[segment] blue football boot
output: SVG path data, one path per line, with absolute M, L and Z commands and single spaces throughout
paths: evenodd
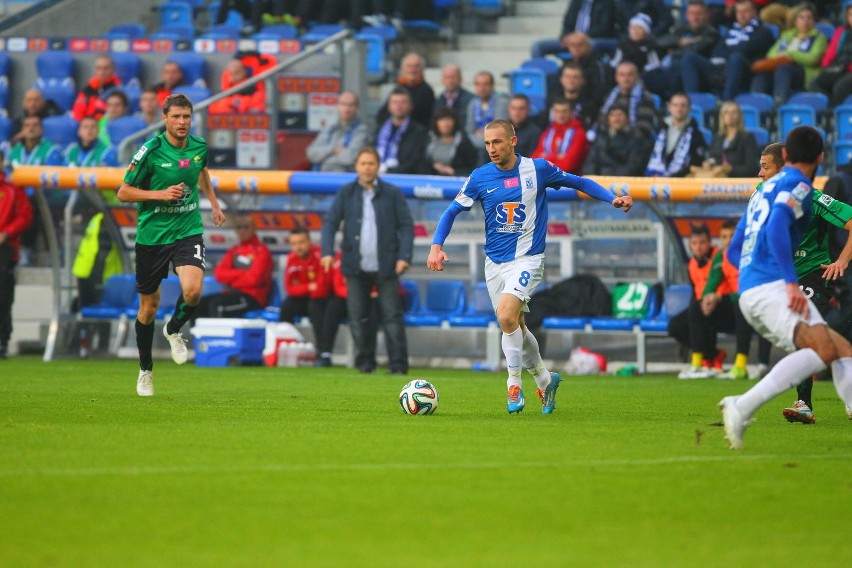
M 555 407 L 556 391 L 561 383 L 561 379 L 558 373 L 551 372 L 551 381 L 546 388 L 537 390 L 537 393 L 542 402 L 542 414 L 548 414 L 552 413 Z
M 520 413 L 523 409 L 525 405 L 525 399 L 522 391 L 520 387 L 516 385 L 509 388 L 507 398 L 507 409 L 510 414 L 515 413 Z

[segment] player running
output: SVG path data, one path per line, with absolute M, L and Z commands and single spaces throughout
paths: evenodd
M 758 383 L 743 395 L 725 397 L 720 403 L 727 440 L 732 449 L 742 449 L 744 432 L 756 410 L 774 397 L 831 365 L 836 389 L 841 399 L 848 405 L 852 402 L 852 347 L 847 340 L 826 325 L 814 304 L 800 288 L 793 260 L 794 254 L 813 216 L 813 193 L 812 180 L 823 155 L 823 142 L 820 133 L 812 127 L 800 126 L 792 130 L 786 139 L 784 151 L 786 165 L 779 173 L 765 182 L 759 191 L 752 196 L 728 250 L 729 260 L 740 267 L 740 305 L 744 315 L 755 330 L 778 346 L 790 352 Z
M 484 127 L 484 143 L 492 162 L 477 169 L 472 173 L 439 221 L 427 261 L 428 269 L 441 271 L 448 258 L 442 247 L 459 212 L 469 210 L 478 200 L 485 214 L 485 276 L 490 297 L 503 333 L 502 346 L 508 369 L 508 413 L 520 413 L 525 405 L 521 376 L 521 365 L 535 377 L 543 414 L 551 414 L 554 408 L 556 392 L 561 380 L 559 374 L 549 372 L 542 361 L 537 340 L 525 325 L 523 314 L 533 292 L 543 277 L 545 241 L 548 217 L 546 187 L 569 187 L 628 211 L 634 202 L 630 196 L 618 197 L 592 180 L 566 173 L 544 159 L 531 159 L 515 153 L 517 140 L 512 123 L 504 120 L 494 120 Z
M 163 333 L 170 345 L 172 359 L 178 364 L 186 363 L 188 353 L 180 329 L 191 317 L 201 297 L 204 268 L 203 226 L 199 206 L 199 187 L 211 204 L 214 225 L 221 226 L 225 219 L 212 187 L 207 167 L 207 144 L 204 139 L 190 134 L 193 106 L 185 95 L 170 95 L 163 106 L 163 119 L 166 131 L 145 143 L 133 157 L 117 195 L 121 202 L 137 202 L 138 218 L 136 240 L 136 287 L 140 295 L 140 304 L 135 325 L 140 363 L 140 369 L 137 381 L 137 395 L 154 396 L 152 351 L 155 316 L 159 306 L 161 281 L 166 278 L 171 263 L 180 281 L 182 293 L 177 301 L 173 316 L 163 328 Z

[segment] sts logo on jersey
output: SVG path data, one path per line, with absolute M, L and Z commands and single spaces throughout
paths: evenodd
M 522 225 L 526 218 L 525 207 L 524 203 L 514 202 L 502 202 L 495 209 L 496 221 L 503 226 L 497 229 L 498 232 L 507 233 L 522 232 Z

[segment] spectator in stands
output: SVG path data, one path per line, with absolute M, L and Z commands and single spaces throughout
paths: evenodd
M 702 132 L 695 119 L 691 117 L 691 103 L 689 97 L 684 93 L 675 93 L 669 101 L 668 106 L 669 116 L 664 119 L 664 124 L 657 136 L 646 171 L 646 176 L 685 177 L 690 171 L 690 166 L 698 166 L 704 163 L 707 153 L 707 145 Z
M 693 166 L 689 169 L 694 177 L 732 177 L 737 178 L 754 177 L 759 169 L 760 151 L 754 134 L 745 129 L 741 108 L 736 102 L 728 101 L 721 106 L 719 113 L 719 123 L 718 130 L 714 135 L 708 151 L 708 157 L 700 167 Z
M 470 102 L 474 97 L 473 93 L 462 87 L 462 77 L 460 67 L 455 64 L 446 64 L 442 70 L 442 84 L 445 90 L 435 98 L 434 110 L 446 107 L 453 109 L 458 117 L 459 124 L 465 125 L 467 109 Z
M 171 61 L 166 61 L 161 68 L 160 75 L 161 81 L 153 86 L 157 96 L 158 104 L 162 109 L 166 99 L 176 87 L 181 86 L 186 84 L 184 75 L 182 70 L 178 63 Z
M 645 74 L 660 69 L 661 61 L 656 42 L 651 35 L 651 19 L 647 14 L 639 13 L 630 19 L 627 37 L 620 40 L 616 51 L 609 64 L 614 68 L 622 61 L 628 61 L 634 63 L 641 73 Z
M 692 72 L 695 65 L 694 58 L 710 59 L 714 47 L 720 38 L 719 32 L 710 20 L 710 14 L 704 0 L 689 0 L 685 15 L 686 23 L 675 27 L 671 34 L 656 38 L 657 46 L 665 56 L 662 67 L 646 73 L 643 78 L 648 89 L 666 99 L 676 92 L 683 89 L 682 72 Z
M 103 55 L 96 58 L 94 64 L 94 74 L 83 89 L 79 92 L 71 110 L 72 115 L 78 122 L 85 116 L 92 116 L 99 120 L 106 111 L 105 95 L 112 89 L 118 87 L 121 83 L 119 77 L 115 74 L 114 63 L 111 57 Z
M 821 62 L 821 71 L 811 84 L 811 89 L 822 92 L 830 96 L 832 107 L 843 104 L 847 97 L 852 95 L 852 3 L 846 3 L 844 10 L 844 23 L 836 28 Z
M 330 289 L 329 273 L 320 263 L 320 248 L 312 243 L 309 231 L 299 226 L 290 233 L 289 240 L 291 251 L 287 258 L 284 280 L 286 296 L 280 307 L 280 321 L 294 323 L 297 317 L 310 317 L 316 343 L 320 344 L 323 340 L 322 329 L 326 304 Z
M 718 249 L 713 246 L 709 229 L 705 224 L 693 225 L 689 240 L 689 246 L 692 256 L 688 263 L 688 273 L 693 290 L 688 309 L 670 319 L 667 334 L 683 344 L 684 338 L 688 338 L 688 344 L 692 353 L 690 366 L 678 375 L 680 379 L 714 378 L 721 369 L 726 353 L 716 348 L 716 338 L 718 329 L 727 329 L 733 331 L 735 324 L 732 310 L 715 310 L 708 315 L 703 314 L 701 303 L 712 266 L 711 261 Z
M 574 110 L 574 115 L 579 118 L 587 130 L 592 127 L 598 118 L 600 107 L 600 101 L 589 90 L 586 85 L 586 80 L 582 69 L 579 64 L 573 61 L 569 61 L 562 68 L 558 85 L 550 91 L 547 102 L 548 109 L 555 99 L 562 98 L 571 103 Z M 543 113 L 543 123 L 548 121 L 547 115 Z M 520 154 L 526 156 L 530 155 L 519 150 Z
M 646 133 L 649 138 L 656 132 L 659 118 L 654 99 L 646 90 L 640 79 L 639 73 L 635 64 L 625 61 L 616 66 L 615 75 L 616 86 L 612 89 L 604 102 L 595 129 L 602 129 L 607 127 L 607 115 L 609 108 L 617 104 L 627 108 L 630 125 L 636 127 Z M 590 140 L 594 141 L 594 131 L 590 131 Z
M 536 158 L 545 158 L 563 171 L 576 175 L 581 175 L 584 163 L 589 149 L 585 130 L 581 122 L 573 116 L 573 110 L 570 104 L 563 99 L 557 99 L 551 107 L 550 112 L 552 120 L 547 128 L 542 132 L 537 146 L 531 157 Z
M 484 126 L 495 119 L 508 119 L 508 99 L 504 96 L 495 92 L 493 74 L 487 71 L 479 71 L 474 78 L 474 86 L 475 96 L 469 103 L 466 114 L 465 132 L 478 149 L 480 162 L 484 162 L 487 156 L 484 147 L 481 143 Z
M 273 260 L 269 248 L 258 239 L 255 230 L 252 215 L 242 213 L 235 216 L 233 220 L 239 243 L 230 248 L 214 268 L 214 278 L 224 286 L 222 292 L 203 296 L 194 313 L 194 318 L 207 317 L 242 317 L 249 311 L 261 309 L 267 305 L 273 284 Z
M 417 173 L 421 171 L 427 143 L 426 129 L 412 118 L 412 104 L 410 92 L 404 87 L 398 86 L 392 91 L 388 98 L 388 107 L 390 116 L 384 122 L 379 124 L 375 137 L 377 151 L 380 157 L 380 173 Z
M 218 10 L 215 16 L 214 24 L 219 25 L 225 23 L 228 17 L 228 13 L 232 10 L 240 14 L 244 22 L 251 23 L 257 6 L 258 10 L 258 14 L 262 14 L 262 4 L 265 4 L 260 0 L 222 0 L 219 5 Z M 255 28 L 259 28 L 259 22 L 260 18 L 258 18 L 258 22 Z
M 72 167 L 95 167 L 103 165 L 103 159 L 108 147 L 98 136 L 98 121 L 92 117 L 84 117 L 80 122 L 77 131 L 78 141 L 69 145 L 64 154 L 65 165 Z
M 719 65 L 714 57 L 706 61 L 696 58 L 692 59 L 693 69 L 684 66 L 682 76 L 686 92 L 697 92 L 710 89 L 701 88 L 706 84 L 700 77 L 723 77 L 722 100 L 732 100 L 738 95 L 749 91 L 752 78 L 751 67 L 754 62 L 764 57 L 774 42 L 773 34 L 757 17 L 757 10 L 752 0 L 737 0 L 734 4 L 734 21 L 724 38 L 724 43 L 718 44 L 717 55 L 725 57 L 725 62 Z
M 338 122 L 331 123 L 321 130 L 306 150 L 306 155 L 313 165 L 313 169 L 326 172 L 352 172 L 357 151 L 366 144 L 368 135 L 366 124 L 359 118 L 358 113 L 359 101 L 357 95 L 347 90 L 339 94 L 337 106 L 338 114 Z
M 783 104 L 792 92 L 803 89 L 813 81 L 819 73 L 821 59 L 826 50 L 828 40 L 815 26 L 816 9 L 811 3 L 802 3 L 794 9 L 794 27 L 783 32 L 779 38 L 769 51 L 766 58 L 756 61 L 751 68 L 754 75 L 752 82 L 752 91 L 773 95 L 777 104 Z
M 36 116 L 43 120 L 45 118 L 62 114 L 61 110 L 54 101 L 45 99 L 40 90 L 33 88 L 25 92 L 22 102 L 22 115 L 14 120 L 11 130 L 12 136 L 10 140 L 10 144 L 15 144 L 20 140 L 24 118 L 28 116 Z
M 364 24 L 375 26 L 392 25 L 398 29 L 402 29 L 402 20 L 434 20 L 435 10 L 432 0 L 324 0 L 320 19 L 321 23 L 334 23 L 341 22 L 347 24 L 353 29 L 359 29 Z
M 630 21 L 637 13 L 643 13 L 649 16 L 652 22 L 652 36 L 658 38 L 667 35 L 670 31 L 674 24 L 671 8 L 662 0 L 616 0 L 616 16 L 619 33 L 624 37 L 627 33 Z
M 53 143 L 43 138 L 43 128 L 41 119 L 36 115 L 24 117 L 22 131 L 19 142 L 12 146 L 6 161 L 11 170 L 20 165 L 44 165 L 59 166 L 64 164 L 60 149 Z
M 572 61 L 578 64 L 583 73 L 585 79 L 587 92 L 591 94 L 601 93 L 611 86 L 611 69 L 601 61 L 598 55 L 594 53 L 591 41 L 587 34 L 580 32 L 573 32 L 563 38 L 563 43 L 570 55 Z
M 585 34 L 594 41 L 598 50 L 608 51 L 614 46 L 617 35 L 615 0 L 569 0 L 568 6 L 564 15 L 560 39 L 548 39 L 535 42 L 531 49 L 531 57 L 543 57 L 549 55 L 557 55 L 564 59 L 567 58 L 567 38 L 571 33 L 578 32 Z
M 651 141 L 647 134 L 630 125 L 627 107 L 620 105 L 612 105 L 607 114 L 607 121 L 608 127 L 599 131 L 592 145 L 584 169 L 587 174 L 611 176 L 643 176 L 651 153 L 652 146 Z
M 400 65 L 400 71 L 397 88 L 402 88 L 408 91 L 413 105 L 411 115 L 412 119 L 425 128 L 429 127 L 435 103 L 434 91 L 424 78 L 425 61 L 418 53 L 410 52 L 402 58 Z M 389 100 L 378 113 L 377 122 L 384 122 L 390 114 Z
M 114 143 L 119 144 L 121 140 L 112 141 L 109 134 L 107 126 L 110 121 L 122 117 L 127 116 L 129 103 L 126 94 L 119 90 L 113 90 L 106 98 L 106 111 L 99 121 L 99 138 L 108 146 Z
M 28 199 L 24 190 L 6 180 L 6 175 L 4 169 L 4 155 L 0 150 L 0 359 L 6 359 L 8 355 L 8 346 L 12 331 L 12 305 L 14 301 L 15 275 L 15 267 L 19 258 L 20 235 L 27 229 L 32 221 L 32 210 Z M 29 120 L 40 120 L 36 115 Z
M 236 93 L 219 100 L 209 106 L 208 112 L 212 114 L 245 113 L 263 113 L 266 109 L 266 93 L 263 80 L 248 85 Z M 222 91 L 226 90 L 245 82 L 249 79 L 249 70 L 240 59 L 232 59 L 226 66 L 221 79 L 221 87 Z
M 461 129 L 455 112 L 450 108 L 445 107 L 435 111 L 432 126 L 429 133 L 429 141 L 424 158 L 424 173 L 434 175 L 457 176 L 467 176 L 478 164 L 478 153 L 469 139 Z
M 403 308 L 399 293 L 399 277 L 410 267 L 414 236 L 412 217 L 402 190 L 378 178 L 380 158 L 376 149 L 367 147 L 361 150 L 356 159 L 357 180 L 341 187 L 325 217 L 322 228 L 322 267 L 329 271 L 333 262 L 335 234 L 343 223 L 343 247 L 341 261 L 341 271 L 346 278 L 348 293 L 347 304 L 352 335 L 357 350 L 356 365 L 362 373 L 373 373 L 376 367 L 375 353 L 370 354 L 369 349 L 376 341 L 365 337 L 367 333 L 374 333 L 375 328 L 369 325 L 371 289 L 376 286 L 385 332 L 391 373 L 408 374 L 408 354 L 403 317 Z
M 141 94 L 139 101 L 139 111 L 133 115 L 140 118 L 150 125 L 154 124 L 158 124 L 162 122 L 162 109 L 158 101 L 157 94 L 154 89 L 145 89 Z
M 517 139 L 516 151 L 522 155 L 529 156 L 536 148 L 542 129 L 530 116 L 531 110 L 529 98 L 523 94 L 516 94 L 510 99 L 508 107 L 509 120 L 514 126 Z

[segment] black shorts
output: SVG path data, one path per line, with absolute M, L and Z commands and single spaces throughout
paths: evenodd
M 159 288 L 161 281 L 168 276 L 170 264 L 176 267 L 188 265 L 200 267 L 203 271 L 205 267 L 205 246 L 201 234 L 184 238 L 167 245 L 136 245 L 136 289 L 141 294 L 152 294 Z
M 821 269 L 812 272 L 802 277 L 799 281 L 800 286 L 804 294 L 813 302 L 820 314 L 824 317 L 828 312 L 830 308 L 830 302 L 834 294 L 832 284 L 824 280 L 821 275 L 823 271 Z

